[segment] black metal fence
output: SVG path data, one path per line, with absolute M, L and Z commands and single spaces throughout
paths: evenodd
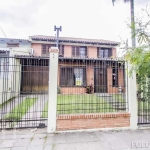
M 47 117 L 45 117 L 45 113 L 47 113 L 46 104 L 47 106 L 48 96 L 48 88 L 49 66 L 49 58 L 45 58 L 27 57 L 11 57 L 7 56 L 10 55 L 5 53 L 0 55 L 0 111 L 0 129 L 17 128 L 43 127 L 47 125 Z
M 126 88 L 127 90 L 127 81 L 125 75 L 126 67 L 125 62 L 120 60 L 104 59 L 91 59 L 85 58 L 81 59 L 77 58 L 64 58 L 60 59 L 59 58 L 58 89 L 57 110 L 57 114 L 65 114 L 88 113 L 102 113 L 113 112 L 128 111 L 128 102 Z
M 125 62 L 123 61 L 107 59 L 91 59 L 85 58 L 81 59 L 77 58 L 59 58 L 58 75 L 58 86 L 57 90 L 58 94 L 57 105 L 57 115 L 62 114 L 90 113 L 102 113 L 113 112 L 128 111 L 128 106 L 127 93 L 126 91 L 127 87 L 125 73 L 126 69 Z M 47 126 L 48 108 L 48 89 L 49 67 L 49 57 L 38 57 L 20 56 L 10 57 L 7 55 L 0 55 L 0 123 L 0 129 L 17 128 L 43 127 Z
M 137 77 L 137 82 L 138 92 L 137 90 L 138 98 L 138 124 L 150 124 L 150 78 L 147 78 Z

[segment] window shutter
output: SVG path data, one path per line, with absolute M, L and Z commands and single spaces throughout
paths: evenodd
M 64 56 L 64 45 L 59 45 L 59 55 Z
M 108 52 L 108 57 L 111 57 L 112 55 L 112 49 L 109 49 Z
M 80 54 L 79 49 L 80 51 L 79 47 L 76 47 L 76 57 L 80 57 Z
M 101 48 L 97 47 L 97 56 L 99 59 L 100 56 L 99 48 L 100 49 Z
M 85 47 L 85 57 L 87 57 L 87 47 Z
M 74 58 L 75 54 L 75 47 L 73 45 L 72 50 L 72 55 Z

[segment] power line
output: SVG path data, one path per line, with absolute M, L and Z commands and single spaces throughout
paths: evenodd
M 0 28 L 6 38 L 7 38 L 6 35 L 0 25 Z

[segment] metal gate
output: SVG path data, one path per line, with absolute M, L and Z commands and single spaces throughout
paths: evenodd
M 49 65 L 49 58 L 44 58 L 24 56 L 10 57 L 7 55 L 3 56 L 0 56 L 0 112 L 0 129 L 19 128 L 28 128 L 43 127 L 47 126 L 47 117 L 48 109 L 47 111 L 48 99 L 48 87 Z
M 150 78 L 143 78 L 137 77 L 138 95 L 138 122 L 139 126 L 141 124 L 150 124 Z

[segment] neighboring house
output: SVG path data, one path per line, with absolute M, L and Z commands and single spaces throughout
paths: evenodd
M 32 54 L 33 52 L 33 50 L 31 48 L 31 44 L 29 40 L 19 39 L 1 38 L 0 39 L 0 86 L 0 104 L 1 104 L 13 97 L 14 97 L 21 93 L 20 92 L 21 68 L 20 60 L 15 59 L 14 56 L 17 55 L 23 55 L 28 56 Z
M 81 93 L 85 93 L 85 87 L 90 84 L 94 85 L 94 93 L 118 93 L 118 88 L 120 87 L 125 91 L 124 87 L 125 83 L 124 78 L 124 69 L 122 69 L 121 65 L 116 59 L 116 46 L 120 43 L 112 41 L 93 39 L 72 38 L 66 37 L 59 37 L 59 58 L 58 81 L 58 85 L 60 88 L 62 94 Z M 50 36 L 44 36 L 38 35 L 36 36 L 30 36 L 31 47 L 32 47 L 36 56 L 49 56 L 49 48 L 55 46 L 56 41 L 56 37 Z M 86 64 L 80 61 L 85 59 Z M 89 63 L 93 61 L 93 60 L 97 63 Z M 48 77 L 47 80 L 48 82 Z

